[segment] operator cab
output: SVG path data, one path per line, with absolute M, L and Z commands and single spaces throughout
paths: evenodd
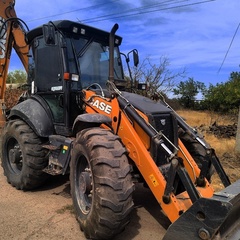
M 60 90 L 61 86 L 64 88 L 62 80 L 69 80 L 72 81 L 71 87 L 76 90 L 87 87 L 93 83 L 98 83 L 104 88 L 108 79 L 109 67 L 109 33 L 101 30 L 78 23 L 65 20 L 63 21 L 50 22 L 48 25 L 44 25 L 33 30 L 27 34 L 28 41 L 32 50 L 32 55 L 35 62 L 34 69 L 32 68 L 33 64 L 30 64 L 30 70 L 37 73 L 34 78 L 30 77 L 29 81 L 35 81 L 35 91 L 40 92 Z M 114 62 L 114 78 L 118 82 L 124 79 L 118 46 L 121 44 L 122 38 L 118 36 L 115 37 Z
M 43 102 L 52 117 L 56 133 L 66 135 L 70 134 L 72 125 L 77 115 L 83 112 L 80 98 L 81 90 L 90 86 L 95 82 L 105 89 L 109 74 L 109 33 L 89 26 L 66 20 L 62 21 L 55 21 L 32 30 L 27 34 L 27 38 L 30 48 L 28 83 L 31 85 L 31 95 L 40 101 L 44 100 Z M 121 37 L 115 35 L 114 46 L 114 83 L 120 87 L 125 84 L 119 49 L 122 39 Z

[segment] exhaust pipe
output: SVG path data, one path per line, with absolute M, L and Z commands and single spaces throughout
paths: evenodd
M 109 80 L 113 82 L 114 80 L 114 46 L 115 34 L 118 29 L 119 25 L 117 24 L 115 24 L 112 29 L 109 36 Z

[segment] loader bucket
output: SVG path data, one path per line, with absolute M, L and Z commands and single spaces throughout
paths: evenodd
M 166 234 L 162 240 L 176 240 L 182 239 L 197 240 L 201 239 L 206 240 L 212 239 L 219 240 L 239 240 L 240 238 L 240 179 L 226 188 L 214 194 L 212 198 L 200 198 L 185 212 L 173 223 L 169 227 Z

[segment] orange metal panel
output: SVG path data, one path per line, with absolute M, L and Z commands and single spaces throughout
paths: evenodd
M 27 72 L 28 62 L 28 46 L 25 41 L 25 34 L 17 22 L 16 18 L 17 18 L 14 8 L 15 0 L 1 0 L 0 3 L 0 126 L 4 125 L 5 120 L 4 107 L 5 107 L 4 100 L 6 88 L 6 83 L 12 48 L 13 46 L 16 51 Z

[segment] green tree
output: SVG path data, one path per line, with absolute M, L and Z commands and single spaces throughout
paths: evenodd
M 26 83 L 27 79 L 27 75 L 25 71 L 21 70 L 14 70 L 16 71 L 12 71 L 8 73 L 7 82 L 7 83 L 11 84 L 22 83 Z
M 206 91 L 206 87 L 204 83 L 197 81 L 196 81 L 192 78 L 190 78 L 186 81 L 182 81 L 178 84 L 176 88 L 173 89 L 173 91 L 174 95 L 178 95 L 179 96 L 178 98 L 180 102 L 184 107 L 189 108 L 194 108 L 194 103 L 196 99 L 197 94 L 201 92 L 203 92 L 202 93 Z
M 205 104 L 208 108 L 210 110 L 218 111 L 222 112 L 226 112 L 238 110 L 240 103 L 240 72 L 232 72 L 230 75 L 229 79 L 227 82 L 218 84 L 215 86 L 211 84 L 204 97 L 205 97 Z

